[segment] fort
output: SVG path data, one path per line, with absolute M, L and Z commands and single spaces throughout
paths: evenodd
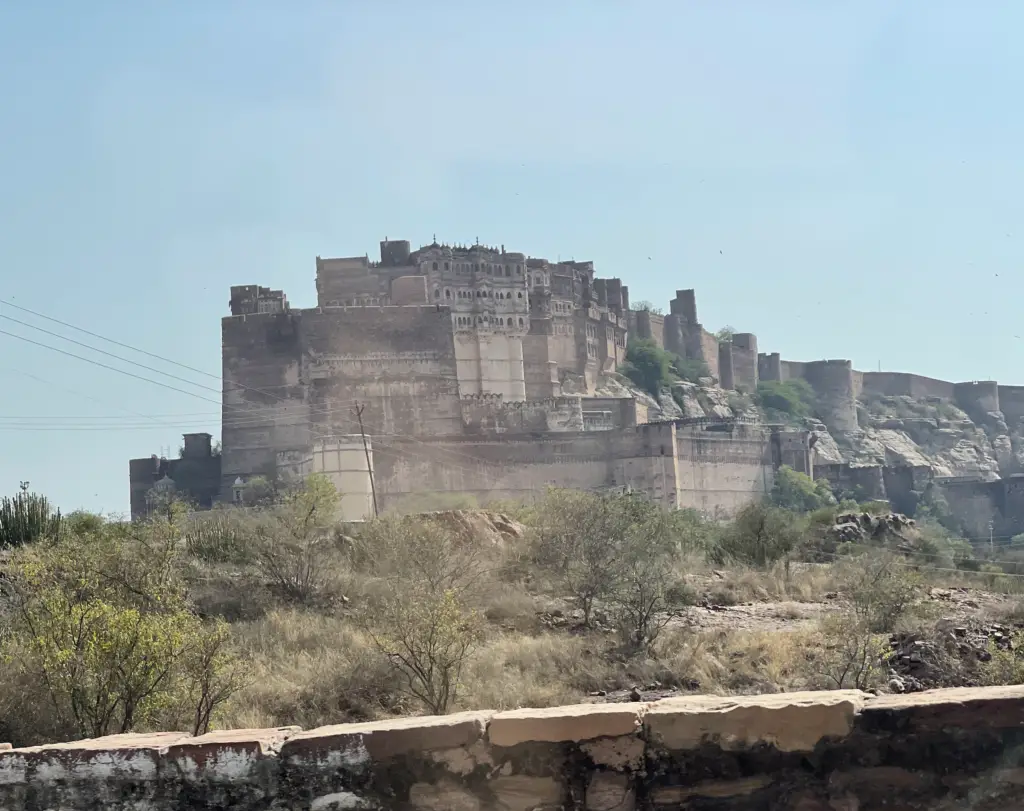
M 140 734 L 0 751 L 0 807 L 25 811 L 107 809 L 118 811 L 196 809 L 339 811 L 343 809 L 409 809 L 413 811 L 528 811 L 533 808 L 602 811 L 645 809 L 739 809 L 773 811 L 874 811 L 878 809 L 1019 809 L 1024 801 L 1024 686 L 959 688 L 912 694 L 876 696 L 852 690 L 736 697 L 694 696 L 655 701 L 474 712 L 332 726 L 305 731 L 295 728 L 220 731 L 194 738 L 181 733 Z
M 317 469 L 359 494 L 346 502 L 347 518 L 364 518 L 374 509 L 398 509 L 412 495 L 438 499 L 459 495 L 481 502 L 504 498 L 528 498 L 550 485 L 575 488 L 639 490 L 669 507 L 693 507 L 709 515 L 728 515 L 769 488 L 781 464 L 911 509 L 926 486 L 938 484 L 976 530 L 1018 531 L 1024 519 L 1015 462 L 1000 464 L 1000 478 L 938 475 L 926 465 L 890 460 L 865 466 L 824 458 L 816 452 L 814 431 L 725 419 L 716 421 L 652 419 L 640 397 L 610 395 L 601 385 L 624 366 L 629 338 L 646 339 L 708 371 L 707 385 L 752 394 L 762 381 L 804 380 L 815 391 L 820 419 L 834 438 L 853 436 L 863 427 L 858 401 L 866 396 L 905 397 L 954 403 L 979 424 L 1001 419 L 1016 425 L 1024 416 L 1024 388 L 990 382 L 949 382 L 910 374 L 856 371 L 849 360 L 792 361 L 759 350 L 757 335 L 739 332 L 722 342 L 699 321 L 694 289 L 677 289 L 666 314 L 631 306 L 628 287 L 618 278 L 598 278 L 592 261 L 548 261 L 498 247 L 430 244 L 413 251 L 408 241 L 384 239 L 377 262 L 366 257 L 316 258 L 316 307 L 292 308 L 284 291 L 255 285 L 234 286 L 222 328 L 222 451 L 216 456 L 202 435 L 188 435 L 182 460 L 136 459 L 130 465 L 133 516 L 145 514 L 147 495 L 157 483 L 184 490 L 201 506 L 240 498 L 246 482 L 258 477 L 274 480 Z

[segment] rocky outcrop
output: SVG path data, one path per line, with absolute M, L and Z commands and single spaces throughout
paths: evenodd
M 402 809 L 429 811 L 479 811 L 685 809 L 760 809 L 776 811 L 855 811 L 955 808 L 1016 809 L 1024 805 L 1024 687 L 942 690 L 905 696 L 872 696 L 854 690 L 745 697 L 696 696 L 645 703 L 575 706 L 496 713 L 476 712 L 299 730 L 294 728 L 219 732 L 195 738 L 179 733 L 121 736 L 59 745 L 0 751 L 0 807 L 26 811 L 104 809 L 118 811 L 302 809 L 306 811 L 349 809 Z

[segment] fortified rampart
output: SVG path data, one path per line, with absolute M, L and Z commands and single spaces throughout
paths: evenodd
M 505 402 L 500 395 L 470 395 L 462 398 L 461 405 L 462 420 L 466 432 L 470 434 L 492 434 L 584 431 L 582 397 L 561 397 L 542 400 Z
M 1024 686 L 950 689 L 899 696 L 875 696 L 853 690 L 737 697 L 695 696 L 645 703 L 595 704 L 494 712 L 486 711 L 324 727 L 307 731 L 294 728 L 224 731 L 193 738 L 180 733 L 130 735 L 0 752 L 0 807 L 22 811 L 93 811 L 232 810 L 237 811 L 375 809 L 382 811 L 529 811 L 536 808 L 588 811 L 663 809 L 778 811 L 880 811 L 884 809 L 976 809 L 1015 811 L 1024 804 Z
M 728 516 L 771 488 L 775 471 L 782 463 L 811 473 L 810 452 L 806 431 L 775 431 L 755 423 L 682 420 L 641 425 L 623 430 L 447 437 L 425 439 L 399 438 L 375 441 L 374 458 L 377 491 L 382 509 L 399 510 L 411 502 L 418 508 L 425 497 L 467 496 L 481 503 L 503 499 L 532 500 L 550 486 L 600 491 L 636 490 L 669 508 L 694 508 L 711 517 Z
M 425 436 L 461 433 L 462 423 L 456 361 L 449 311 L 432 305 L 425 306 L 316 308 L 269 314 L 231 316 L 223 320 L 222 492 L 227 492 L 238 476 L 275 475 L 277 453 L 308 448 L 317 438 L 359 431 L 355 409 L 363 406 L 363 425 L 368 433 L 384 435 L 417 433 Z
M 987 539 L 991 534 L 1000 538 L 1007 538 L 1024 533 L 1024 475 L 1017 474 L 991 481 L 965 478 L 937 479 L 936 483 L 943 492 L 952 511 L 962 525 L 966 535 L 976 539 Z
M 741 428 L 710 446 L 720 449 L 708 456 L 700 450 L 709 440 L 676 423 L 672 454 L 635 446 L 647 417 L 639 402 L 592 396 L 625 359 L 628 335 L 647 339 L 687 360 L 701 363 L 722 387 L 753 393 L 761 381 L 805 380 L 814 390 L 818 415 L 836 436 L 859 431 L 857 398 L 879 396 L 937 398 L 956 403 L 977 421 L 999 429 L 1003 418 L 1016 430 L 1024 418 L 1024 386 L 1001 386 L 992 381 L 954 383 L 910 374 L 856 371 L 849 360 L 788 361 L 776 353 L 760 353 L 756 335 L 740 331 L 722 342 L 699 322 L 694 289 L 677 289 L 665 315 L 630 308 L 629 290 L 618 278 L 598 278 L 591 261 L 550 261 L 496 247 L 431 243 L 413 251 L 408 240 L 383 240 L 378 262 L 365 257 L 316 258 L 317 308 L 292 309 L 283 291 L 251 284 L 231 287 L 230 316 L 223 320 L 223 453 L 220 462 L 220 498 L 228 499 L 240 480 L 302 468 L 317 442 L 366 431 L 383 463 L 397 440 L 408 440 L 401 452 L 452 445 L 466 462 L 482 454 L 490 465 L 512 464 L 497 478 L 485 475 L 464 481 L 452 472 L 394 474 L 392 492 L 403 495 L 413 486 L 482 493 L 487 482 L 506 495 L 537 489 L 523 478 L 562 486 L 637 487 L 672 505 L 698 506 L 711 513 L 735 509 L 739 492 L 749 499 L 784 455 L 781 450 L 753 453 Z M 823 468 L 819 471 L 853 492 L 888 494 L 885 470 Z M 166 475 L 172 464 L 140 459 L 130 465 L 133 514 L 142 514 L 146 493 Z M 1005 523 L 1002 497 L 974 493 L 963 502 L 991 504 L 992 521 Z M 1003 475 L 1018 471 L 1013 453 L 1002 454 Z M 744 457 L 741 468 L 724 468 L 720 459 Z M 198 486 L 204 504 L 210 500 L 206 485 Z M 611 432 L 597 439 L 586 434 Z

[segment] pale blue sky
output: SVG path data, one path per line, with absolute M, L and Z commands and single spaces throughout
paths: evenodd
M 314 303 L 314 257 L 374 253 L 379 239 L 482 241 L 541 256 L 595 260 L 600 274 L 626 279 L 633 298 L 665 303 L 676 288 L 695 287 L 702 322 L 756 332 L 761 349 L 792 359 L 850 357 L 858 368 L 911 371 L 954 380 L 986 378 L 1021 384 L 1022 214 L 1024 119 L 1018 93 L 1024 72 L 1024 5 L 1018 0 L 979 3 L 788 0 L 624 2 L 506 2 L 135 0 L 0 0 L 0 297 L 218 376 L 220 325 L 232 283 L 283 287 L 297 307 Z M 220 430 L 215 406 L 0 335 L 0 492 L 13 492 L 23 478 L 64 506 L 123 512 L 128 506 L 127 459 L 178 446 L 182 430 Z M 0 328 L 88 355 L 87 351 L 0 318 Z M 1 314 L 57 328 L 0 305 Z M 207 386 L 217 381 L 164 366 Z

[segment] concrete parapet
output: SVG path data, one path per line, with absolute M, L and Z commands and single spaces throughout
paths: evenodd
M 1024 804 L 1024 782 L 1016 754 L 1024 741 L 1024 686 L 940 690 L 908 695 L 877 697 L 854 690 L 735 697 L 695 696 L 645 703 L 583 705 L 504 712 L 472 712 L 326 727 L 305 732 L 292 728 L 216 732 L 195 739 L 182 733 L 128 735 L 27 749 L 0 750 L 0 807 L 29 811 L 94 809 L 268 809 L 471 809 L 475 811 L 568 807 L 585 811 L 644 808 L 855 809 L 966 807 L 1017 808 Z

